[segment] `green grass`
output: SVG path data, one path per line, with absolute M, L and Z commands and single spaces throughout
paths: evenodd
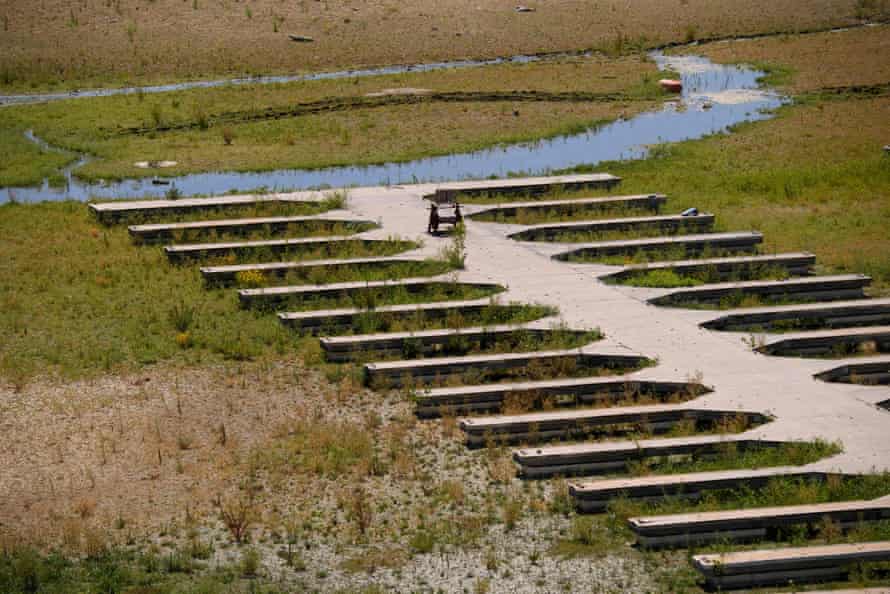
M 262 298 L 254 300 L 249 306 L 258 310 L 301 311 L 354 308 L 373 310 L 377 306 L 448 301 L 458 301 L 478 299 L 492 296 L 503 291 L 503 287 L 454 282 L 447 280 L 436 280 L 409 289 L 403 286 L 389 285 L 382 287 L 358 287 L 336 296 L 277 296 L 273 299 Z
M 162 553 L 136 553 L 120 548 L 101 549 L 82 558 L 75 556 L 67 556 L 57 552 L 41 553 L 26 546 L 0 552 L 0 591 L 9 594 L 28 594 L 36 592 L 51 594 L 97 594 L 111 592 L 150 592 L 154 594 L 206 593 L 217 592 L 271 594 L 283 591 L 266 580 L 243 576 L 243 570 L 237 564 L 223 565 L 211 564 L 195 551 L 179 550 Z
M 651 359 L 637 365 L 629 364 L 617 364 L 609 366 L 598 366 L 584 361 L 580 362 L 571 357 L 562 357 L 547 361 L 532 361 L 527 365 L 519 367 L 489 368 L 474 368 L 463 373 L 439 376 L 428 380 L 423 378 L 402 378 L 403 387 L 409 391 L 416 387 L 438 387 L 521 381 L 535 381 L 549 379 L 583 377 L 601 377 L 629 373 L 657 363 Z M 381 378 L 380 383 L 372 382 L 371 387 L 375 389 L 385 389 L 389 387 L 386 380 Z
M 335 265 L 329 264 L 288 270 L 283 276 L 273 276 L 260 270 L 238 273 L 233 281 L 221 284 L 232 284 L 241 288 L 250 288 L 279 285 L 325 284 L 362 281 L 378 281 L 391 279 L 436 276 L 452 271 L 453 267 L 446 261 L 435 259 L 427 259 L 418 261 L 388 262 L 368 264 Z
M 623 285 L 654 288 L 674 288 L 698 286 L 703 284 L 759 280 L 784 280 L 790 277 L 787 269 L 778 266 L 760 265 L 740 265 L 735 271 L 727 276 L 721 276 L 718 272 L 716 267 L 710 266 L 703 269 L 690 272 L 680 272 L 670 269 L 641 270 L 623 278 L 616 282 Z
M 370 222 L 358 222 L 314 220 L 280 225 L 267 225 L 243 229 L 184 229 L 151 238 L 145 243 L 191 243 L 264 240 L 268 239 L 281 238 L 336 236 L 352 235 L 374 229 L 377 225 Z
M 682 235 L 709 232 L 693 225 L 664 226 L 653 225 L 623 230 L 618 229 L 601 231 L 589 230 L 572 230 L 558 231 L 551 236 L 538 237 L 533 233 L 530 238 L 525 236 L 524 240 L 535 241 L 548 241 L 568 243 L 600 242 L 605 241 L 659 237 L 675 235 Z
M 886 142 L 886 122 L 890 116 L 890 98 L 813 102 L 781 108 L 774 120 L 737 125 L 732 133 L 662 147 L 648 160 L 599 164 L 594 170 L 606 170 L 623 178 L 622 192 L 630 193 L 657 190 L 670 194 L 669 210 L 676 213 L 690 206 L 716 213 L 725 229 L 755 229 L 764 233 L 763 252 L 812 251 L 829 272 L 871 274 L 876 288 L 884 291 L 890 284 L 890 238 L 886 221 L 890 219 L 890 160 L 880 149 Z
M 693 248 L 688 250 L 683 244 L 668 248 L 646 249 L 638 249 L 631 252 L 612 255 L 605 255 L 583 251 L 571 254 L 567 260 L 573 262 L 589 262 L 620 266 L 658 262 L 675 261 L 729 257 L 749 254 L 753 255 L 757 252 L 752 252 L 728 249 L 713 248 L 707 245 L 704 249 Z
M 170 266 L 158 247 L 134 248 L 124 226 L 102 228 L 95 223 L 84 204 L 73 202 L 26 205 L 7 204 L 0 206 L 0 232 L 5 239 L 0 247 L 0 274 L 4 285 L 0 321 L 0 374 L 17 384 L 35 375 L 73 377 L 89 376 L 107 371 L 132 369 L 166 360 L 175 360 L 185 365 L 227 360 L 239 360 L 285 353 L 294 339 L 273 318 L 240 309 L 234 291 L 207 291 L 196 268 Z
M 656 213 L 649 209 L 634 209 L 622 207 L 611 207 L 578 205 L 565 205 L 544 210 L 536 208 L 518 208 L 515 214 L 508 215 L 496 210 L 482 213 L 470 217 L 473 221 L 526 225 L 534 225 L 546 223 L 554 223 L 584 220 L 594 220 L 629 217 L 652 216 Z M 503 198 L 500 202 L 507 202 Z
M 336 326 L 322 328 L 321 334 L 327 336 L 353 334 L 363 334 L 428 330 L 445 328 L 456 329 L 478 326 L 488 326 L 502 324 L 521 324 L 557 314 L 557 309 L 550 306 L 514 303 L 502 304 L 493 302 L 480 311 L 463 313 L 456 311 L 449 312 L 446 316 L 428 316 L 419 311 L 407 318 L 399 317 L 373 310 L 368 310 L 359 315 L 351 326 L 347 328 Z
M 346 192 L 340 191 L 328 195 L 323 199 L 315 201 L 293 202 L 271 200 L 254 202 L 244 205 L 231 205 L 194 210 L 174 211 L 135 211 L 127 213 L 119 213 L 113 224 L 133 225 L 159 223 L 175 223 L 234 218 L 252 218 L 314 215 L 331 210 L 346 208 L 348 197 Z M 250 193 L 254 195 L 268 195 L 268 190 L 260 189 Z M 231 192 L 232 195 L 242 194 L 238 192 Z
M 391 237 L 384 240 L 345 239 L 334 242 L 311 242 L 305 245 L 297 244 L 279 248 L 262 245 L 254 246 L 240 246 L 229 249 L 214 251 L 210 253 L 199 251 L 178 255 L 177 264 L 228 265 L 287 260 L 296 260 L 305 261 L 327 259 L 345 259 L 395 255 L 419 247 L 416 242 Z
M 645 475 L 651 473 L 666 474 L 690 473 L 739 469 L 751 469 L 782 466 L 802 466 L 841 453 L 842 447 L 838 444 L 817 440 L 812 442 L 793 442 L 774 447 L 753 447 L 740 450 L 732 443 L 722 444 L 717 452 L 697 458 L 648 458 L 637 461 L 628 461 L 628 466 L 633 475 Z
M 527 69 L 495 67 L 487 72 L 426 73 L 421 76 L 375 77 L 350 81 L 317 81 L 279 85 L 251 85 L 182 91 L 155 95 L 131 95 L 9 107 L 0 112 L 0 136 L 13 164 L 0 171 L 0 185 L 37 184 L 52 172 L 31 159 L 35 151 L 20 134 L 28 128 L 53 145 L 97 157 L 74 173 L 90 181 L 152 176 L 158 172 L 134 166 L 135 161 L 172 160 L 179 164 L 163 171 L 164 176 L 217 170 L 262 171 L 286 168 L 317 168 L 340 165 L 367 165 L 477 150 L 494 146 L 571 134 L 655 107 L 662 96 L 651 64 L 630 62 L 607 66 L 618 74 L 605 81 L 579 79 L 574 64 L 539 64 Z M 439 101 L 429 98 L 418 104 L 407 104 L 402 96 L 371 100 L 363 95 L 384 85 L 398 86 L 414 78 L 426 80 L 410 86 L 433 87 L 435 91 L 465 93 L 467 101 Z M 510 88 L 558 94 L 553 101 L 528 101 L 512 97 Z M 504 88 L 492 88 L 492 79 L 507 70 Z M 590 101 L 589 93 L 610 93 L 604 100 Z M 564 71 L 574 72 L 574 78 L 565 79 Z M 323 100 L 317 109 L 305 106 Z M 126 132 L 134 128 L 146 131 L 138 134 Z M 491 95 L 496 91 L 505 93 L 501 99 Z M 164 132 L 165 127 L 183 127 Z
M 569 349 L 583 346 L 603 338 L 600 330 L 582 331 L 572 331 L 566 328 L 555 328 L 542 335 L 523 330 L 519 330 L 507 336 L 475 336 L 469 337 L 456 334 L 445 343 L 432 350 L 425 350 L 421 341 L 410 339 L 403 341 L 401 351 L 397 353 L 369 351 L 365 353 L 356 353 L 355 360 L 379 361 L 397 359 L 414 359 L 434 357 L 449 357 L 512 352 L 525 352 Z
M 60 169 L 75 161 L 77 157 L 73 154 L 55 151 L 46 151 L 24 137 L 25 127 L 15 126 L 8 127 L 0 122 L 0 154 L 4 155 L 0 162 L 0 187 L 7 186 L 23 186 L 36 183 L 46 178 L 50 178 L 57 175 Z
M 797 505 L 841 501 L 874 499 L 890 494 L 890 473 L 880 473 L 841 479 L 830 479 L 824 482 L 777 478 L 772 480 L 764 488 L 752 489 L 745 487 L 707 492 L 697 501 L 670 497 L 654 502 L 631 501 L 625 498 L 612 500 L 608 511 L 622 521 L 634 516 L 671 514 L 698 511 L 711 511 L 731 509 Z

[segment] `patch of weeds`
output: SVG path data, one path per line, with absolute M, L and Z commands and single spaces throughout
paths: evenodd
M 614 531 L 602 518 L 586 515 L 579 515 L 572 518 L 569 538 L 560 540 L 551 548 L 550 554 L 566 558 L 583 557 L 600 557 L 612 554 L 624 548 L 625 544 L 625 537 L 623 533 Z

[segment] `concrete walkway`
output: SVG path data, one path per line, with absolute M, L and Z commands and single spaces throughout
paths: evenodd
M 777 419 L 750 434 L 772 440 L 811 439 L 840 440 L 844 453 L 808 466 L 814 470 L 833 470 L 851 473 L 890 469 L 890 414 L 874 405 L 890 396 L 888 388 L 825 383 L 814 379 L 812 374 L 843 364 L 842 360 L 833 361 L 767 357 L 753 352 L 744 335 L 703 330 L 697 324 L 716 316 L 713 311 L 658 308 L 645 302 L 660 290 L 602 284 L 596 277 L 619 269 L 613 266 L 552 261 L 553 245 L 512 241 L 505 236 L 518 227 L 467 220 L 467 269 L 458 275 L 461 281 L 498 283 L 509 287 L 499 298 L 503 303 L 512 300 L 557 306 L 569 327 L 576 329 L 601 327 L 607 338 L 595 346 L 598 352 L 608 345 L 611 352 L 639 353 L 658 359 L 659 365 L 641 371 L 636 377 L 680 380 L 696 376 L 715 390 L 697 400 L 696 407 L 720 409 L 755 410 L 774 415 Z M 379 221 L 382 227 L 361 236 L 378 238 L 393 235 L 425 242 L 417 254 L 435 255 L 451 241 L 426 235 L 428 203 L 421 198 L 437 189 L 433 184 L 381 188 L 358 188 L 349 190 L 348 209 L 360 218 Z

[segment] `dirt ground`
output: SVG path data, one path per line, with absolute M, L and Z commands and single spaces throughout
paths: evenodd
M 626 42 L 645 38 L 648 44 L 784 30 L 800 30 L 848 24 L 880 15 L 888 6 L 852 0 L 793 0 L 737 2 L 730 0 L 559 0 L 528 3 L 536 12 L 516 12 L 514 0 L 479 2 L 460 0 L 402 2 L 398 0 L 351 1 L 341 0 L 282 2 L 278 0 L 99 0 L 26 2 L 4 0 L 0 2 L 0 88 L 26 90 L 33 87 L 90 85 L 231 74 L 312 71 L 385 64 L 399 64 L 599 47 L 620 50 Z M 289 34 L 311 36 L 312 43 L 291 42 Z
M 570 519 L 551 510 L 551 485 L 521 485 L 507 451 L 500 449 L 467 450 L 453 421 L 418 421 L 405 394 L 372 393 L 346 379 L 330 384 L 318 369 L 308 369 L 294 359 L 227 367 L 181 368 L 171 365 L 148 368 L 139 373 L 66 383 L 36 381 L 19 390 L 0 388 L 0 465 L 5 469 L 0 487 L 0 547 L 25 542 L 84 555 L 113 545 L 153 551 L 160 555 L 199 555 L 213 565 L 239 562 L 248 545 L 236 545 L 221 517 L 244 506 L 250 518 L 247 541 L 260 554 L 263 575 L 298 591 L 356 591 L 372 584 L 387 591 L 416 591 L 432 584 L 451 592 L 487 586 L 489 592 L 537 592 L 543 584 L 558 584 L 563 591 L 653 591 L 646 558 L 623 547 L 623 540 L 601 545 L 595 569 L 587 556 L 567 557 L 550 552 L 572 532 Z M 296 545 L 295 561 L 286 564 L 283 555 L 288 541 Z

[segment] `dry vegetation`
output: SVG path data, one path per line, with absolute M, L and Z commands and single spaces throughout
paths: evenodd
M 567 561 L 541 556 L 568 527 L 568 519 L 551 513 L 547 484 L 520 487 L 507 452 L 495 447 L 469 453 L 451 423 L 417 423 L 405 395 L 371 393 L 345 377 L 333 384 L 295 359 L 284 358 L 273 364 L 248 364 L 191 369 L 163 366 L 134 374 L 63 384 L 36 381 L 20 392 L 0 391 L 3 416 L 27 420 L 5 430 L 0 462 L 7 469 L 0 485 L 0 545 L 60 546 L 62 551 L 97 558 L 108 548 L 129 547 L 163 559 L 177 556 L 197 568 L 240 560 L 241 571 L 250 554 L 258 555 L 252 571 L 263 576 L 282 574 L 284 591 L 307 588 L 355 590 L 368 583 L 418 587 L 437 582 L 454 591 L 484 578 L 527 590 L 540 579 L 555 579 L 587 589 L 619 581 L 634 591 L 652 590 L 639 555 L 608 557 L 598 572 L 580 571 L 586 560 Z M 445 569 L 444 563 L 459 563 L 476 576 Z
M 361 386 L 353 369 L 306 366 L 319 352 L 305 350 L 271 318 L 236 309 L 233 297 L 203 289 L 194 271 L 168 267 L 154 248 L 134 248 L 122 228 L 99 229 L 80 204 L 4 205 L 0 274 L 4 284 L 0 371 L 0 562 L 25 542 L 95 559 L 116 546 L 145 551 L 179 573 L 238 561 L 237 577 L 282 576 L 283 590 L 357 591 L 365 587 L 519 592 L 555 586 L 567 591 L 698 591 L 681 555 L 644 555 L 626 547 L 621 518 L 641 508 L 619 505 L 603 518 L 571 518 L 563 482 L 519 483 L 507 451 L 493 446 L 472 452 L 463 447 L 454 417 L 423 423 L 413 417 L 408 393 L 374 393 Z M 624 6 L 563 2 L 520 16 L 504 1 L 478 9 L 451 4 L 371 4 L 224 2 L 165 0 L 62 3 L 50 0 L 38 4 L 1 3 L 3 57 L 26 75 L 8 82 L 15 88 L 64 76 L 91 83 L 260 69 L 319 68 L 347 64 L 358 54 L 370 63 L 583 46 L 614 37 L 618 20 L 627 36 L 641 35 L 654 21 L 663 27 L 658 40 L 769 28 L 820 25 L 856 16 L 854 3 L 810 1 L 726 6 L 697 0 Z M 647 80 L 653 66 L 630 57 L 614 63 L 584 61 L 312 85 L 233 89 L 150 98 L 119 98 L 72 109 L 64 103 L 2 111 L 10 130 L 32 125 L 55 140 L 106 156 L 88 169 L 90 175 L 130 174 L 133 158 L 180 158 L 185 170 L 342 162 L 365 162 L 411 154 L 463 150 L 484 141 L 525 138 L 566 126 L 612 117 L 647 104 L 461 104 L 403 106 L 269 123 L 240 124 L 228 146 L 214 129 L 118 141 L 98 135 L 95 110 L 108 122 L 151 122 L 158 104 L 164 117 L 194 118 L 198 102 L 210 110 L 287 104 L 295 87 L 300 100 L 363 93 L 386 86 L 487 90 L 581 88 L 593 73 L 612 73 L 595 88 L 623 91 Z M 672 211 L 691 206 L 718 213 L 722 226 L 763 230 L 770 251 L 810 249 L 830 268 L 874 274 L 883 286 L 890 284 L 890 248 L 886 138 L 890 99 L 848 96 L 829 101 L 813 99 L 782 109 L 775 120 L 740 126 L 734 133 L 657 149 L 648 161 L 612 164 L 608 170 L 624 177 L 622 192 L 666 190 Z M 886 28 L 700 47 L 716 60 L 764 63 L 787 68 L 787 88 L 800 93 L 828 86 L 888 82 Z M 747 500 L 710 501 L 716 507 L 826 500 L 835 495 L 779 483 Z M 296 45 L 283 39 L 290 30 L 318 36 L 318 44 Z M 283 11 L 275 34 L 270 9 Z M 91 46 L 104 36 L 110 52 Z M 660 511 L 687 509 L 677 500 Z
M 694 49 L 695 53 L 704 55 L 718 63 L 748 63 L 763 67 L 768 71 L 778 69 L 781 76 L 776 82 L 784 89 L 793 93 L 800 93 L 833 87 L 890 83 L 890 60 L 884 58 L 890 55 L 890 26 L 884 25 L 871 28 L 793 36 L 782 36 L 755 41 L 737 41 L 699 46 Z
M 358 66 L 411 63 L 614 46 L 616 39 L 645 40 L 648 44 L 784 30 L 793 31 L 846 24 L 887 10 L 881 3 L 856 0 L 795 0 L 743 2 L 728 0 L 644 0 L 627 3 L 615 1 L 563 0 L 535 5 L 535 13 L 516 13 L 513 0 L 480 3 L 463 0 L 402 2 L 398 0 L 363 2 L 352 0 L 281 2 L 277 0 L 97 0 L 22 2 L 7 0 L 0 4 L 0 70 L 2 87 L 19 90 L 52 86 L 72 87 L 241 74 L 327 70 Z M 314 43 L 293 43 L 287 34 L 311 35 Z

